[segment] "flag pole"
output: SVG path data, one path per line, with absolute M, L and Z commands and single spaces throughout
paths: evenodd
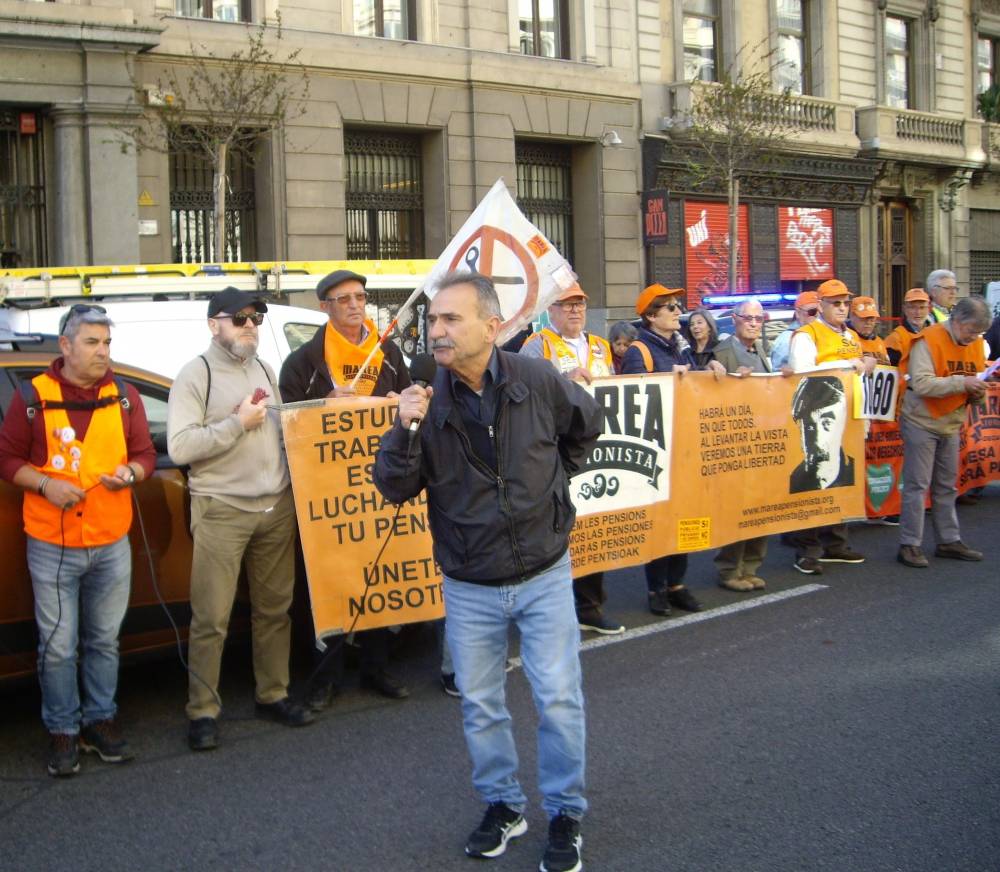
M 428 280 L 424 280 L 413 292 L 400 308 L 374 346 L 350 383 L 348 389 L 353 391 L 359 379 L 381 346 L 388 338 L 397 325 L 401 318 L 408 314 L 413 304 L 423 292 Z

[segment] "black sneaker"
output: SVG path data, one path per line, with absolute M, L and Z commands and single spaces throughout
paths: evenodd
M 189 748 L 193 751 L 201 751 L 212 750 L 218 747 L 218 730 L 217 719 L 210 717 L 203 717 L 189 721 L 188 732 L 188 740 Z
M 332 704 L 333 700 L 339 693 L 339 687 L 332 683 L 322 683 L 312 687 L 306 697 L 305 704 L 312 712 L 320 712 L 329 708 Z
M 67 777 L 77 774 L 80 769 L 79 757 L 78 736 L 74 734 L 50 733 L 50 747 L 47 768 L 48 774 L 54 777 Z
M 674 590 L 668 590 L 667 594 L 668 600 L 672 607 L 690 612 L 698 612 L 703 610 L 703 606 L 685 586 Z
M 836 563 L 859 564 L 865 561 L 865 556 L 855 552 L 848 548 L 845 547 L 836 549 L 825 549 L 819 559 L 819 563 Z
M 452 697 L 459 698 L 461 697 L 461 693 L 455 681 L 455 673 L 441 673 L 441 683 L 444 693 Z
M 794 563 L 794 568 L 803 574 L 812 575 L 819 575 L 823 573 L 823 569 L 818 560 L 810 557 L 799 557 Z
M 578 619 L 579 627 L 582 631 L 590 631 L 605 635 L 615 635 L 624 633 L 625 627 L 618 622 L 608 618 L 601 613 L 586 619 L 582 618 Z
M 360 687 L 373 690 L 385 697 L 392 699 L 405 699 L 411 694 L 405 684 L 385 669 L 379 669 L 371 672 L 362 672 L 360 676 Z
M 313 723 L 315 719 L 314 713 L 308 708 L 286 697 L 275 702 L 266 704 L 257 702 L 255 707 L 256 717 L 263 719 L 271 720 L 289 727 L 300 727 Z
M 524 835 L 527 830 L 527 824 L 522 813 L 514 810 L 501 801 L 489 805 L 479 826 L 469 837 L 464 851 L 469 857 L 484 858 L 494 858 L 504 854 L 508 840 Z
M 648 591 L 648 601 L 650 613 L 660 616 L 669 616 L 671 612 L 670 600 L 666 589 L 654 591 Z
M 579 821 L 562 812 L 551 820 L 549 826 L 548 843 L 539 868 L 540 872 L 577 872 L 582 869 L 581 851 L 582 843 Z
M 104 763 L 123 763 L 131 761 L 135 757 L 113 719 L 107 719 L 82 726 L 79 742 L 81 749 L 86 752 L 96 753 Z

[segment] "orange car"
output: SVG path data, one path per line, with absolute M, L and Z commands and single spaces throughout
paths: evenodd
M 130 604 L 121 631 L 121 650 L 123 655 L 173 646 L 176 638 L 154 588 L 150 565 L 155 571 L 159 592 L 185 637 L 190 619 L 189 595 L 192 542 L 189 530 L 189 500 L 185 473 L 171 462 L 166 450 L 167 401 L 171 380 L 135 367 L 114 363 L 113 370 L 138 390 L 144 404 L 157 456 L 157 472 L 134 489 L 140 511 L 135 512 L 130 532 L 133 572 Z M 20 489 L 0 480 L 0 554 L 4 555 L 0 574 L 0 680 L 33 674 L 35 667 L 37 639 L 31 582 L 26 562 Z M 6 412 L 21 381 L 29 380 L 47 368 L 56 355 L 42 352 L 0 351 L 0 421 Z

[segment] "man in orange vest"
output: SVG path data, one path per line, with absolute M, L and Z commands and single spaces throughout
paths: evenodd
M 892 365 L 899 367 L 901 376 L 905 376 L 907 359 L 912 341 L 925 327 L 933 323 L 929 316 L 930 298 L 922 288 L 912 288 L 905 293 L 903 304 L 903 319 L 885 339 L 886 350 Z
M 876 365 L 873 357 L 864 357 L 859 337 L 847 324 L 850 306 L 850 293 L 846 285 L 838 279 L 831 279 L 822 283 L 817 290 L 821 309 L 820 317 L 795 331 L 790 344 L 789 364 L 795 373 L 816 369 L 841 369 L 852 366 L 859 374 L 871 372 Z M 812 575 L 822 574 L 822 563 L 864 563 L 865 557 L 849 548 L 847 525 L 842 523 L 796 532 L 792 537 L 796 551 L 795 568 L 802 573 Z
M 878 365 L 889 365 L 889 360 L 884 342 L 877 332 L 879 314 L 876 302 L 871 296 L 858 296 L 851 301 L 849 324 L 858 336 L 863 355 L 867 357 L 873 357 Z
M 24 489 L 23 515 L 39 636 L 38 672 L 42 693 L 42 719 L 50 735 L 49 775 L 69 776 L 79 772 L 79 749 L 95 753 L 105 762 L 121 764 L 133 756 L 116 723 L 116 694 L 119 662 L 118 639 L 130 594 L 131 556 L 128 534 L 132 519 L 132 485 L 152 474 L 156 459 L 142 402 L 136 389 L 115 376 L 110 368 L 111 322 L 101 307 L 79 304 L 72 307 L 60 323 L 60 357 L 15 395 L 0 432 L 0 476 Z M 82 670 L 77 668 L 78 646 L 81 650 Z
M 588 299 L 579 284 L 575 283 L 547 309 L 551 325 L 526 339 L 519 352 L 528 357 L 548 359 L 566 377 L 589 384 L 595 376 L 607 376 L 613 374 L 613 353 L 609 343 L 603 338 L 585 331 Z M 603 583 L 603 573 L 594 573 L 573 579 L 574 597 L 577 616 L 581 629 L 608 635 L 620 634 L 626 629 L 621 623 L 604 615 L 602 606 L 606 599 Z
M 981 401 L 985 395 L 986 383 L 976 376 L 985 369 L 985 352 L 982 333 L 990 327 L 990 310 L 982 298 L 967 297 L 959 300 L 952 309 L 949 319 L 926 328 L 912 342 L 908 365 L 909 381 L 902 408 L 901 430 L 904 443 L 903 488 L 898 561 L 909 567 L 926 569 L 928 561 L 922 550 L 925 499 L 929 491 L 931 496 L 931 518 L 937 543 L 934 556 L 969 561 L 981 561 L 984 554 L 962 543 L 955 506 L 959 451 L 959 431 L 966 418 L 966 404 Z

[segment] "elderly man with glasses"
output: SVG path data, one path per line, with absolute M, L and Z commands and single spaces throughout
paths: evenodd
M 922 550 L 925 498 L 931 496 L 930 514 L 937 542 L 934 557 L 981 562 L 984 554 L 962 543 L 955 506 L 959 453 L 959 430 L 966 419 L 968 403 L 982 402 L 986 391 L 985 382 L 977 376 L 984 370 L 986 357 L 982 334 L 990 327 L 990 311 L 982 297 L 962 298 L 954 307 L 948 320 L 928 327 L 913 340 L 909 357 L 909 387 L 904 396 L 900 424 L 904 445 L 902 509 L 900 519 L 900 548 L 897 556 L 900 563 L 913 568 L 926 568 L 929 563 Z
M 284 402 L 356 395 L 381 396 L 400 392 L 411 384 L 402 351 L 389 339 L 380 344 L 378 330 L 367 314 L 366 276 L 344 269 L 330 273 L 318 283 L 316 290 L 322 310 L 328 315 L 328 323 L 307 342 L 287 357 L 281 368 L 279 384 Z M 356 635 L 360 656 L 361 684 L 390 699 L 404 699 L 410 691 L 388 668 L 391 635 L 389 629 L 374 629 Z M 336 643 L 328 652 L 316 655 L 318 669 L 308 693 L 308 703 L 315 712 L 330 706 L 343 681 L 344 669 L 344 647 Z M 447 656 L 442 667 L 444 677 L 450 675 L 452 671 Z M 356 384 L 350 385 L 362 368 Z
M 281 401 L 272 369 L 257 356 L 258 332 L 268 308 L 257 295 L 229 287 L 211 296 L 207 312 L 211 341 L 206 351 L 186 364 L 173 382 L 168 401 L 168 451 L 176 464 L 190 466 L 191 530 L 194 543 L 190 598 L 192 615 L 189 638 L 188 741 L 191 750 L 202 751 L 217 748 L 221 700 L 217 690 L 222 654 L 242 563 L 245 558 L 250 602 L 257 716 L 297 728 L 314 720 L 314 714 L 289 698 L 290 609 L 294 582 L 295 513 L 277 406 Z
M 14 395 L 0 431 L 0 477 L 24 489 L 23 515 L 39 638 L 38 674 L 42 692 L 42 719 L 50 735 L 49 775 L 69 776 L 79 772 L 79 749 L 98 754 L 104 762 L 121 763 L 133 758 L 116 722 L 116 694 L 119 662 L 118 637 L 130 596 L 131 556 L 128 534 L 132 519 L 131 486 L 152 474 L 156 458 L 143 405 L 136 389 L 115 376 L 110 367 L 111 322 L 102 307 L 77 304 L 62 318 L 59 340 L 61 356 Z
M 957 280 L 954 272 L 944 269 L 936 269 L 929 274 L 926 281 L 926 290 L 931 299 L 931 306 L 930 317 L 936 324 L 947 320 L 958 298 L 958 289 Z
M 610 376 L 613 372 L 613 353 L 610 345 L 604 338 L 585 331 L 588 297 L 579 285 L 575 283 L 547 309 L 551 326 L 529 337 L 521 348 L 520 353 L 528 357 L 548 359 L 566 378 L 591 383 L 593 377 Z M 608 618 L 603 612 L 603 604 L 606 600 L 602 573 L 594 573 L 573 579 L 574 596 L 577 618 L 581 629 L 607 635 L 621 634 L 626 629 L 620 622 Z
M 690 370 L 699 369 L 689 346 L 680 332 L 681 299 L 685 292 L 683 288 L 667 288 L 658 282 L 645 288 L 638 297 L 635 309 L 643 324 L 637 331 L 637 339 L 628 348 L 623 359 L 622 374 L 634 374 L 658 372 L 682 374 Z M 700 611 L 703 607 L 683 583 L 688 563 L 687 554 L 665 555 L 647 563 L 644 567 L 647 585 L 648 606 L 653 615 L 670 616 L 672 607 L 692 612 Z M 704 367 L 720 375 L 725 375 L 725 368 L 713 359 Z
M 817 320 L 796 330 L 790 345 L 789 366 L 796 373 L 818 369 L 840 369 L 851 367 L 860 374 L 871 372 L 876 365 L 875 357 L 865 357 L 858 335 L 847 325 L 851 295 L 846 285 L 837 278 L 822 282 L 817 291 L 820 302 L 821 313 Z M 849 548 L 847 525 L 842 523 L 797 532 L 791 536 L 796 552 L 795 568 L 802 573 L 812 575 L 822 574 L 822 563 L 864 563 L 865 557 Z

